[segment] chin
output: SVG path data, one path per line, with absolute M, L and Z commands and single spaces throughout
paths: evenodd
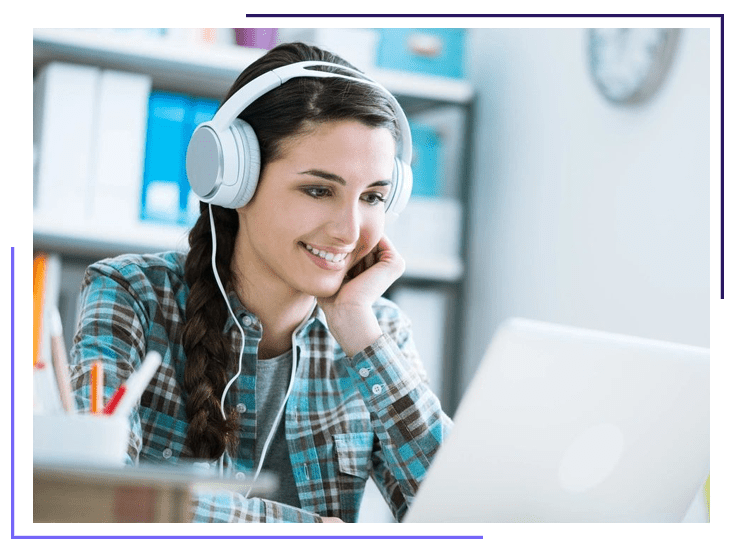
M 309 294 L 317 298 L 328 298 L 335 295 L 339 291 L 340 286 L 333 288 L 324 288 L 314 289 L 309 292 Z
M 332 282 L 325 282 L 313 284 L 306 287 L 303 291 L 308 294 L 317 298 L 327 298 L 336 294 L 339 290 L 342 283 L 342 279 L 333 279 Z

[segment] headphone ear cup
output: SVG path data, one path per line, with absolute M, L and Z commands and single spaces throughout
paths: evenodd
M 398 217 L 408 203 L 412 190 L 413 179 L 410 165 L 399 158 L 395 158 L 395 164 L 392 179 L 393 183 L 392 192 L 392 197 L 386 210 L 386 214 L 393 219 Z
M 239 173 L 227 204 L 220 203 L 220 205 L 229 208 L 240 208 L 249 202 L 255 193 L 260 173 L 261 161 L 259 144 L 253 128 L 246 122 L 236 118 L 231 125 L 230 129 L 235 141 L 238 154 Z

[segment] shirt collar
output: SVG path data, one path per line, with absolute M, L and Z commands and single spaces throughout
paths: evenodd
M 260 336 L 261 328 L 261 323 L 257 316 L 247 310 L 240 300 L 234 289 L 228 289 L 226 293 L 232 310 L 238 320 L 246 331 L 256 331 Z M 224 326 L 223 332 L 226 333 L 232 328 L 237 328 L 236 322 L 226 308 L 227 316 L 226 322 Z
M 260 321 L 256 315 L 246 309 L 240 300 L 234 289 L 227 290 L 227 296 L 233 311 L 245 330 L 257 332 L 260 336 L 261 330 L 261 325 Z M 307 330 L 317 320 L 324 328 L 328 330 L 328 326 L 325 314 L 319 305 L 315 303 L 307 317 L 303 320 L 295 330 L 300 334 Z M 228 333 L 231 328 L 237 327 L 233 318 L 228 312 L 226 322 L 224 326 L 224 333 Z

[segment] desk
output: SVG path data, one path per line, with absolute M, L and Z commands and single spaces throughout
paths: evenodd
M 68 464 L 34 462 L 33 485 L 33 519 L 34 523 L 49 522 L 71 522 L 75 523 L 106 522 L 189 522 L 191 501 L 195 491 L 212 489 L 245 492 L 251 481 L 216 477 L 211 471 L 205 471 L 186 465 L 181 467 L 170 465 L 143 465 L 136 467 L 112 467 L 76 466 Z M 276 489 L 276 479 L 271 475 L 261 474 L 250 494 L 260 496 Z

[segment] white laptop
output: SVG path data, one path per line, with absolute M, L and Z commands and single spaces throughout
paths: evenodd
M 499 328 L 454 417 L 455 426 L 438 453 L 404 521 L 411 522 L 680 522 L 709 474 L 709 349 L 611 334 L 513 318 Z

